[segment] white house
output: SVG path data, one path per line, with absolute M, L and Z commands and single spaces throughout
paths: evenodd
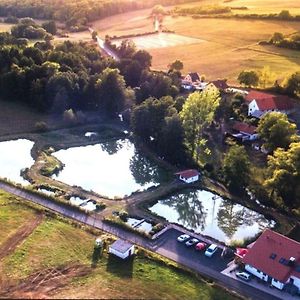
M 253 117 L 259 118 L 263 117 L 266 113 L 274 111 L 283 113 L 288 114 L 292 113 L 294 110 L 294 105 L 292 101 L 289 97 L 280 95 L 276 95 L 257 91 L 250 91 L 245 99 L 248 104 L 248 115 Z
M 250 125 L 246 123 L 240 122 L 235 122 L 235 123 L 232 127 L 232 129 L 240 134 L 242 134 L 242 139 L 245 140 L 253 141 L 258 139 L 257 127 Z
M 177 175 L 179 179 L 185 182 L 186 183 L 190 183 L 195 182 L 199 180 L 199 175 L 200 175 L 198 171 L 193 169 L 188 169 L 190 170 L 185 170 L 177 173 L 174 175 Z
M 244 256 L 243 261 L 246 271 L 261 279 L 266 282 L 268 282 L 273 286 L 281 290 L 283 289 L 285 285 L 293 285 L 300 290 L 300 243 L 284 236 L 269 229 L 266 229 L 249 250 L 248 253 Z
M 113 254 L 122 259 L 125 259 L 133 255 L 134 253 L 134 245 L 126 241 L 120 239 L 116 241 L 111 245 L 109 247 L 109 253 Z

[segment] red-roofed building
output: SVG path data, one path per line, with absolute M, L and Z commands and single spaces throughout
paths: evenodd
M 273 286 L 281 290 L 287 284 L 291 284 L 300 289 L 300 243 L 284 236 L 269 229 L 266 229 L 249 250 L 243 258 L 243 262 L 245 265 L 245 270 L 252 274 L 269 283 Z
M 179 172 L 178 172 L 174 175 L 177 175 L 179 179 L 187 183 L 191 183 L 199 180 L 199 175 L 200 175 L 198 171 L 194 169 L 188 169 L 190 170 L 186 170 Z
M 233 126 L 232 127 L 233 130 L 239 133 L 244 135 L 246 137 L 243 139 L 247 140 L 251 140 L 252 141 L 258 139 L 257 128 L 257 127 L 250 125 L 246 123 L 240 122 L 235 122 Z
M 225 79 L 223 80 L 219 80 L 211 81 L 210 80 L 209 85 L 211 84 L 215 86 L 215 88 L 216 88 L 221 91 L 225 91 L 228 87 L 229 89 L 228 83 L 227 85 L 227 80 Z
M 260 118 L 266 114 L 266 113 L 274 111 L 281 112 L 287 114 L 291 114 L 294 110 L 294 105 L 292 101 L 288 96 L 278 95 L 271 94 L 257 91 L 250 91 L 245 98 L 246 102 L 249 104 L 248 111 L 248 116 L 253 116 L 257 118 Z

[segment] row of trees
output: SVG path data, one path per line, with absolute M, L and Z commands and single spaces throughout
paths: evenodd
M 281 33 L 279 32 L 275 32 L 271 38 L 270 37 L 269 43 L 274 45 L 278 47 L 291 49 L 296 50 L 300 50 L 300 35 L 299 33 L 286 37 Z

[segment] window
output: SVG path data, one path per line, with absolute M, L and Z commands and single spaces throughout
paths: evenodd
M 277 255 L 274 253 L 272 253 L 269 258 L 273 260 L 275 259 Z
M 282 257 L 281 259 L 280 257 L 279 263 L 283 264 L 284 265 L 288 265 L 289 261 Z

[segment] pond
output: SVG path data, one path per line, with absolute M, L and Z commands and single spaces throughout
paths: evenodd
M 127 139 L 120 139 L 116 140 L 112 140 L 94 145 L 75 147 L 53 153 L 54 156 L 66 165 L 61 172 L 53 176 L 54 179 L 57 179 L 70 185 L 75 185 L 80 186 L 86 190 L 91 190 L 100 194 L 111 198 L 116 197 L 122 197 L 138 190 L 143 190 L 156 185 L 166 180 L 167 176 L 166 172 L 153 163 L 135 148 L 134 144 Z
M 24 179 L 20 174 L 21 170 L 28 167 L 31 167 L 34 162 L 33 158 L 31 156 L 31 150 L 34 144 L 34 142 L 24 139 L 15 140 L 0 142 L 0 177 L 8 179 L 16 183 L 19 183 L 24 185 L 28 185 L 30 183 Z
M 224 242 L 228 243 L 233 240 L 242 240 L 253 236 L 268 227 L 273 227 L 276 222 L 267 220 L 264 216 L 241 205 L 235 204 L 229 200 L 223 199 L 210 192 L 202 190 L 188 190 L 184 192 L 176 194 L 166 199 L 159 201 L 150 208 L 151 212 L 163 217 L 171 222 L 180 224 L 189 229 L 193 229 L 195 232 L 203 234 Z
M 153 228 L 152 224 L 144 220 L 145 219 L 128 218 L 126 223 L 131 226 L 131 227 L 144 232 L 149 233 L 152 229 Z

